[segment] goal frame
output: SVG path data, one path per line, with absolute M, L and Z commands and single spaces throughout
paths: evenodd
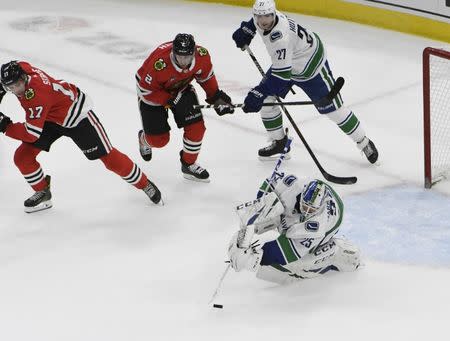
M 434 56 L 444 58 L 450 60 L 450 51 L 428 47 L 423 50 L 423 123 L 424 135 L 423 133 L 424 141 L 424 185 L 427 189 L 431 188 L 434 184 L 432 180 L 431 157 L 431 121 L 430 114 L 431 116 L 430 88 L 430 56 Z

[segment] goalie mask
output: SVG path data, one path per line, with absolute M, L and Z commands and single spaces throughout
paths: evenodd
M 322 181 L 318 180 L 314 180 L 305 186 L 301 196 L 299 205 L 300 211 L 305 221 L 320 212 L 324 206 L 325 202 L 326 194 L 326 185 Z
M 254 21 L 256 25 L 265 31 L 270 31 L 273 27 L 275 23 L 276 11 L 275 2 L 272 0 L 256 0 L 253 6 L 253 11 Z

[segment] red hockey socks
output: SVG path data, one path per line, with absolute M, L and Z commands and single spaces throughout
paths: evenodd
M 128 156 L 113 148 L 111 152 L 99 159 L 104 163 L 106 168 L 122 177 L 125 181 L 139 189 L 143 189 L 147 184 L 148 181 L 146 176 L 140 169 Z

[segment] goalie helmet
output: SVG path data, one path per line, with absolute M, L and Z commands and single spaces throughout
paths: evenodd
M 325 203 L 326 194 L 326 184 L 319 180 L 313 180 L 305 186 L 301 195 L 299 208 L 305 220 L 307 220 L 319 212 L 320 212 Z
M 6 89 L 11 85 L 15 83 L 19 80 L 24 78 L 25 77 L 25 73 L 24 71 L 18 63 L 17 61 L 12 61 L 3 65 L 2 64 L 0 74 L 1 72 L 1 83 Z

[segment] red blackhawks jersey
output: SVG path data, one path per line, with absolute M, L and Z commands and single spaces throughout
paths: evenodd
M 32 143 L 40 137 L 45 122 L 47 121 L 55 123 L 67 128 L 71 128 L 77 126 L 79 122 L 87 116 L 87 112 L 91 109 L 91 103 L 88 97 L 74 85 L 61 80 L 56 80 L 41 70 L 33 66 L 26 62 L 19 62 L 19 64 L 27 75 L 28 81 L 26 85 L 24 96 L 17 98 L 25 111 L 26 119 L 24 123 L 14 123 L 9 125 L 5 133 L 9 137 L 26 142 Z
M 155 106 L 166 106 L 169 100 L 175 98 L 180 90 L 184 89 L 194 79 L 199 83 L 206 93 L 207 98 L 212 97 L 218 89 L 218 84 L 213 69 L 209 52 L 203 47 L 196 45 L 193 61 L 188 70 L 183 70 L 176 65 L 172 51 L 172 42 L 167 42 L 157 47 L 144 62 L 136 74 L 137 88 L 138 98 L 147 104 Z

